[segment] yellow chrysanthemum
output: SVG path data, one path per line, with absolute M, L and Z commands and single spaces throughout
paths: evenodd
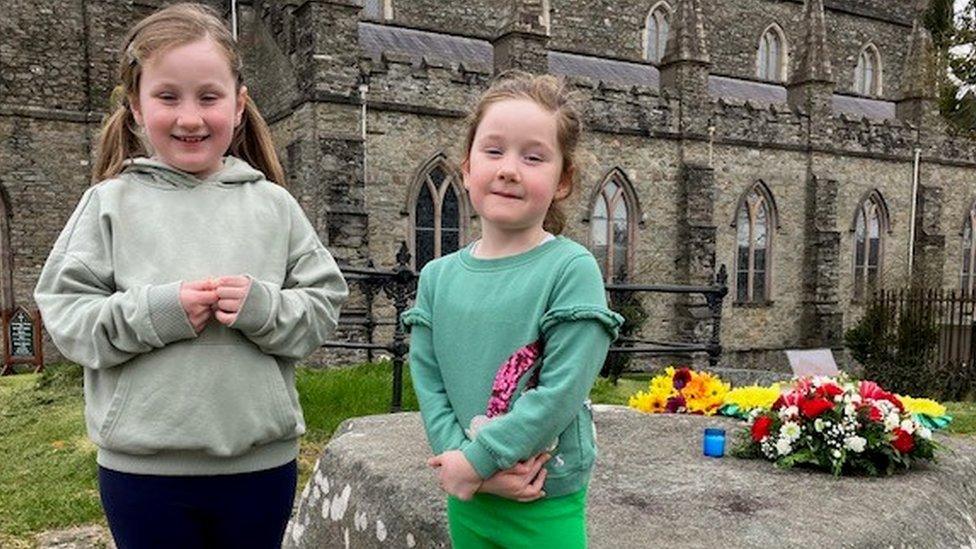
M 669 392 L 673 390 L 673 385 L 674 367 L 668 367 L 664 373 L 654 377 L 649 384 L 651 392 Z
M 723 382 L 717 377 L 707 372 L 694 372 L 691 379 L 682 392 L 686 399 L 689 412 L 710 415 L 714 414 L 723 403 L 725 395 L 730 389 L 730 385 Z
M 646 413 L 659 413 L 664 412 L 667 400 L 667 396 L 650 392 L 639 391 L 639 392 L 631 396 L 628 402 L 630 407 Z
M 898 395 L 907 412 L 914 414 L 923 414 L 935 417 L 946 415 L 946 407 L 933 400 L 925 398 L 916 398 Z
M 738 406 L 742 410 L 747 411 L 756 408 L 769 409 L 780 395 L 781 386 L 777 383 L 767 387 L 763 387 L 756 385 L 735 388 L 726 393 L 724 399 L 724 404 L 733 404 Z
M 680 391 L 681 395 L 685 398 L 687 412 L 712 415 L 720 408 L 724 401 L 725 394 L 729 391 L 730 387 L 728 383 L 724 383 L 717 377 L 705 372 L 698 372 L 692 371 L 689 381 Z M 647 391 L 641 391 L 630 397 L 628 404 L 632 408 L 649 413 L 658 413 L 665 412 L 668 398 L 678 395 L 679 391 L 674 388 L 673 381 L 675 373 L 675 367 L 666 367 L 663 373 L 654 377 L 649 383 Z

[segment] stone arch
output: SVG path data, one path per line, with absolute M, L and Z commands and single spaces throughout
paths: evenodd
M 785 82 L 787 78 L 789 51 L 789 45 L 785 33 L 779 25 L 775 22 L 768 25 L 759 36 L 756 60 L 756 76 L 762 79 L 780 82 Z
M 670 21 L 674 10 L 666 0 L 660 0 L 651 7 L 644 20 L 644 26 L 641 33 L 643 54 L 643 59 L 659 64 L 664 55 L 670 29 Z
M 851 230 L 853 238 L 852 270 L 853 278 L 853 297 L 857 300 L 863 299 L 873 290 L 881 287 L 887 236 L 891 233 L 891 227 L 889 211 L 883 196 L 876 188 L 864 194 L 855 210 Z
M 466 244 L 472 209 L 462 182 L 461 171 L 448 160 L 445 153 L 437 152 L 421 165 L 408 188 L 405 202 L 408 221 L 408 238 L 411 255 L 411 266 L 418 270 L 429 260 L 450 252 Z M 425 246 L 429 238 L 432 247 L 429 255 Z M 450 219 L 444 219 L 446 205 Z M 424 200 L 431 200 L 427 210 Z M 451 203 L 451 193 L 455 204 Z M 442 224 L 448 221 L 448 227 Z M 425 224 L 418 228 L 418 223 Z
M 589 249 L 593 252 L 597 259 L 606 280 L 610 281 L 630 278 L 633 272 L 634 258 L 638 228 L 642 223 L 643 217 L 639 200 L 630 180 L 621 168 L 613 167 L 603 178 L 591 193 L 588 202 L 587 213 L 583 220 L 590 228 L 587 239 Z M 627 250 L 621 255 L 616 253 L 622 236 Z M 618 232 L 619 216 L 622 207 L 624 229 Z M 621 259 L 624 265 L 618 264 Z
M 854 76 L 854 92 L 860 94 L 878 96 L 882 95 L 883 89 L 883 66 L 880 54 L 878 49 L 874 44 L 869 42 L 861 48 L 859 54 Z
M 775 232 L 780 226 L 778 210 L 773 194 L 764 181 L 758 180 L 749 186 L 740 196 L 731 225 L 736 232 L 734 263 L 735 303 L 766 303 L 771 301 Z

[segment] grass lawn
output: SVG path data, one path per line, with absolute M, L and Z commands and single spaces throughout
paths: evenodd
M 85 436 L 81 382 L 81 368 L 73 365 L 50 366 L 42 375 L 26 374 L 0 378 L 0 487 L 0 548 L 31 547 L 34 534 L 47 530 L 91 523 L 104 523 L 96 486 L 95 448 Z M 321 449 L 341 422 L 347 418 L 388 412 L 391 397 L 390 364 L 382 363 L 332 370 L 299 369 L 297 382 L 308 430 L 302 442 L 299 460 L 300 486 L 304 485 Z M 631 394 L 646 387 L 647 380 L 623 379 L 615 386 L 600 378 L 590 394 L 595 403 L 625 404 Z M 947 403 L 948 413 L 954 417 L 950 433 L 976 434 L 976 403 Z M 416 410 L 417 406 L 408 375 L 405 375 L 403 410 Z

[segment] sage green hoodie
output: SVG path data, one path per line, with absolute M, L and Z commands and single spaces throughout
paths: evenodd
M 85 416 L 89 436 L 99 448 L 97 462 L 106 468 L 131 473 L 170 475 L 232 474 L 276 467 L 294 459 L 305 427 L 294 382 L 294 364 L 320 346 L 332 335 L 347 288 L 339 270 L 292 195 L 241 160 L 227 156 L 222 169 L 203 181 L 152 159 L 134 159 L 119 176 L 88 188 L 57 240 L 39 278 L 34 295 L 50 337 L 67 358 L 85 366 Z M 198 336 L 193 329 L 179 301 L 180 282 L 243 273 L 253 281 L 236 321 L 229 328 L 212 319 Z

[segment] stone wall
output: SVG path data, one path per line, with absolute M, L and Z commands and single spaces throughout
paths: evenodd
M 861 312 L 852 298 L 852 222 L 859 201 L 873 189 L 883 194 L 891 215 L 891 232 L 886 235 L 883 281 L 892 287 L 906 283 L 914 150 L 922 146 L 918 249 L 926 277 L 957 287 L 962 223 L 976 197 L 976 140 L 946 134 L 941 127 L 920 128 L 932 137 L 922 144 L 918 127 L 897 119 L 882 120 L 818 113 L 818 119 L 785 104 L 712 97 L 664 86 L 632 86 L 585 77 L 571 77 L 585 111 L 584 167 L 579 187 L 566 204 L 569 237 L 589 244 L 588 213 L 600 184 L 612 170 L 622 174 L 635 191 L 640 215 L 635 228 L 633 281 L 647 283 L 706 281 L 710 270 L 724 264 L 734 285 L 735 209 L 741 194 L 758 180 L 766 183 L 776 202 L 780 224 L 773 230 L 771 302 L 757 306 L 733 305 L 734 290 L 726 302 L 721 333 L 730 360 L 746 366 L 781 365 L 779 350 L 793 346 L 836 343 L 836 325 L 850 326 Z M 366 55 L 357 44 L 358 7 L 355 1 L 312 2 L 259 0 L 241 3 L 241 42 L 245 57 L 245 81 L 270 122 L 290 186 L 323 239 L 339 258 L 359 265 L 371 258 L 378 266 L 392 266 L 399 241 L 409 240 L 409 189 L 426 163 L 442 154 L 447 165 L 457 167 L 465 114 L 490 83 L 493 65 L 394 51 Z M 101 0 L 49 3 L 10 0 L 14 17 L 4 18 L 0 44 L 0 181 L 10 198 L 16 300 L 28 302 L 38 269 L 85 186 L 96 125 L 108 105 L 119 45 L 127 26 L 163 3 L 145 0 L 120 4 Z M 849 91 L 858 52 L 867 40 L 879 47 L 884 65 L 884 98 L 898 100 L 914 3 L 827 1 L 826 21 L 837 92 Z M 640 31 L 651 0 L 553 0 L 548 48 L 619 59 L 640 59 Z M 801 1 L 742 0 L 702 3 L 712 73 L 752 78 L 758 34 L 772 21 L 779 22 L 793 47 L 803 34 Z M 509 8 L 488 0 L 453 4 L 395 0 L 393 24 L 492 41 Z M 653 296 L 644 300 L 651 314 L 644 335 L 667 339 L 683 333 L 674 313 L 681 308 L 673 298 Z M 688 166 L 707 172 L 709 184 L 688 196 Z M 477 218 L 469 217 L 467 239 L 477 236 Z M 357 87 L 366 82 L 365 109 Z M 210 1 L 226 13 L 224 2 Z M 695 121 L 693 132 L 682 121 Z

